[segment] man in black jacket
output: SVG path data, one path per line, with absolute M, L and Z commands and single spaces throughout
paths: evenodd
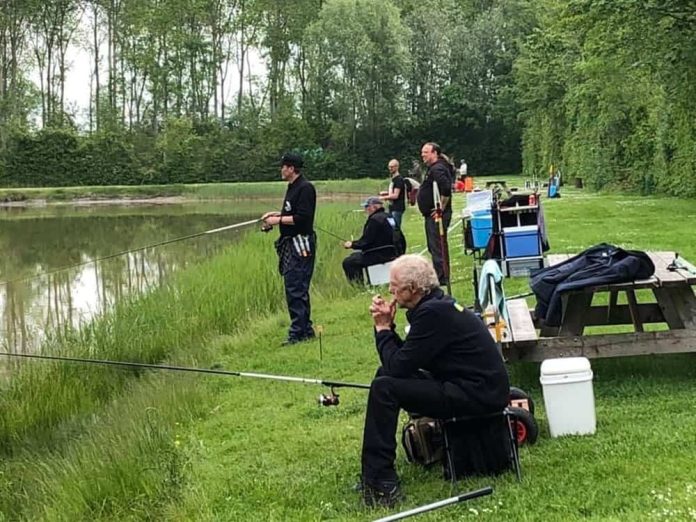
M 364 201 L 362 205 L 368 215 L 368 219 L 363 228 L 362 236 L 357 240 L 344 242 L 343 247 L 347 249 L 361 250 L 351 254 L 342 261 L 343 269 L 349 282 L 363 284 L 363 268 L 371 265 L 383 263 L 394 259 L 397 255 L 396 247 L 394 242 L 396 225 L 393 218 L 384 211 L 382 199 L 375 197 L 371 197 Z
M 428 167 L 426 176 L 419 190 L 417 200 L 419 210 L 425 219 L 425 232 L 427 245 L 440 285 L 447 285 L 449 281 L 449 257 L 448 252 L 447 229 L 450 224 L 452 215 L 451 198 L 454 175 L 453 167 L 442 155 L 439 144 L 428 142 L 421 148 L 421 158 Z M 434 185 L 437 185 L 440 197 L 438 202 L 434 196 L 435 192 Z M 438 219 L 442 219 L 443 234 L 441 238 Z
M 313 338 L 315 334 L 312 326 L 309 288 L 314 268 L 316 249 L 316 236 L 313 227 L 316 205 L 316 192 L 314 186 L 302 176 L 303 158 L 293 153 L 285 153 L 281 160 L 281 176 L 288 184 L 281 212 L 267 212 L 262 217 L 265 227 L 279 225 L 280 236 L 275 244 L 279 259 L 279 271 L 284 279 L 285 292 L 291 323 L 288 336 L 282 345 L 289 345 Z
M 435 270 L 426 259 L 417 255 L 403 255 L 394 262 L 390 271 L 390 293 L 395 297 L 390 303 L 379 296 L 374 296 L 370 309 L 374 322 L 376 345 L 381 364 L 370 388 L 364 430 L 362 453 L 362 481 L 363 498 L 367 504 L 393 505 L 400 497 L 398 477 L 394 465 L 396 450 L 395 434 L 400 409 L 435 418 L 447 418 L 465 415 L 481 415 L 502 411 L 508 402 L 509 384 L 507 372 L 494 341 L 481 320 L 444 293 L 439 287 Z M 394 323 L 397 305 L 405 309 L 410 329 L 404 341 L 397 335 Z

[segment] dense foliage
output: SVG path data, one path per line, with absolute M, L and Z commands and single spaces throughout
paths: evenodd
M 692 44 L 696 27 L 696 0 L 540 0 L 297 0 L 289 3 L 266 0 L 54 0 L 47 2 L 8 0 L 0 4 L 0 185 L 9 186 L 170 183 L 276 179 L 278 154 L 289 148 L 304 152 L 315 179 L 385 175 L 386 160 L 398 156 L 407 172 L 423 141 L 436 139 L 455 160 L 466 159 L 473 174 L 524 170 L 526 174 L 544 175 L 553 163 L 567 176 L 584 178 L 593 188 L 613 186 L 646 193 L 696 194 L 696 48 Z M 86 114 L 65 102 L 66 79 L 71 75 L 69 49 L 83 47 L 92 59 Z

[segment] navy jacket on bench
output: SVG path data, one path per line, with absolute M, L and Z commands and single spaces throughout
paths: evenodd
M 647 253 L 639 251 L 628 251 L 612 245 L 603 243 L 592 247 L 562 263 L 532 272 L 529 285 L 536 296 L 537 302 L 535 313 L 538 318 L 543 318 L 547 326 L 560 326 L 562 318 L 562 293 L 589 287 L 630 282 L 651 277 L 654 273 L 655 268 Z

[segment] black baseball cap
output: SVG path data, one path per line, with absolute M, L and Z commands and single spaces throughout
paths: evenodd
M 281 161 L 281 166 L 291 166 L 297 169 L 302 168 L 304 163 L 302 157 L 298 154 L 289 152 L 282 155 Z

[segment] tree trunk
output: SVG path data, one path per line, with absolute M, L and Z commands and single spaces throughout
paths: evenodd
M 98 25 L 98 9 L 96 3 L 93 6 L 93 34 L 94 56 L 94 108 L 95 115 L 94 122 L 96 131 L 98 132 L 100 128 L 100 87 L 99 64 L 100 57 L 99 52 Z M 90 119 L 90 131 L 91 129 L 91 117 Z M 89 107 L 93 107 L 91 103 Z

